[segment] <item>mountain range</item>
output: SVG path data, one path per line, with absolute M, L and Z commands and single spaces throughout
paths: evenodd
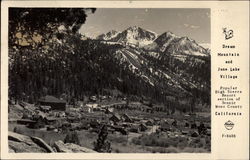
M 104 94 L 107 90 L 112 91 L 119 91 L 122 96 L 130 97 L 133 96 L 141 99 L 147 99 L 159 103 L 168 103 L 169 99 L 177 99 L 178 103 L 182 101 L 189 101 L 193 98 L 200 102 L 210 104 L 210 50 L 203 47 L 198 44 L 193 40 L 187 37 L 180 37 L 171 32 L 166 32 L 160 35 L 136 26 L 132 26 L 121 32 L 113 31 L 100 35 L 95 39 L 82 38 L 82 35 L 71 35 L 64 33 L 63 39 L 55 38 L 51 41 L 47 41 L 45 45 L 41 49 L 34 52 L 32 48 L 26 50 L 20 54 L 21 50 L 10 49 L 9 60 L 10 75 L 9 79 L 10 89 L 10 94 L 19 95 L 26 94 L 35 97 L 45 94 L 60 96 L 63 94 L 79 99 L 85 95 Z M 22 81 L 22 85 L 18 84 Z
M 143 80 L 152 86 L 156 86 L 163 85 L 163 88 L 170 90 L 165 92 L 172 94 L 175 93 L 188 94 L 193 95 L 192 90 L 203 90 L 210 91 L 210 49 L 202 47 L 192 39 L 188 37 L 180 37 L 169 31 L 159 35 L 151 31 L 146 30 L 136 26 L 132 26 L 121 32 L 113 31 L 101 35 L 97 37 L 97 40 L 101 40 L 103 43 L 112 45 L 117 44 L 123 46 L 121 49 L 117 50 L 115 55 L 119 61 L 125 61 L 129 64 L 131 72 L 138 73 Z
M 177 36 L 171 32 L 165 32 L 160 35 L 158 35 L 154 32 L 142 28 L 140 27 L 134 26 L 128 28 L 121 32 L 115 31 L 113 30 L 105 34 L 102 34 L 97 37 L 98 40 L 103 40 L 111 42 L 115 42 L 123 44 L 136 46 L 140 48 L 143 48 L 147 50 L 151 50 L 164 52 L 168 52 L 172 54 L 189 54 L 194 55 L 205 56 L 209 54 L 209 49 L 206 49 L 198 44 L 193 40 L 187 37 L 181 37 Z

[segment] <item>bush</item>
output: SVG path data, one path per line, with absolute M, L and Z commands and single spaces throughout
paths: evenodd
M 155 133 L 153 133 L 149 135 L 142 135 L 138 137 L 133 138 L 132 141 L 133 144 L 138 145 L 146 146 L 146 149 L 151 152 L 154 153 L 169 153 L 188 152 L 207 152 L 211 150 L 210 145 L 210 139 L 208 139 L 202 138 L 204 139 L 197 138 L 191 139 L 190 143 L 189 140 L 189 139 L 185 137 L 167 137 L 167 136 L 163 134 L 159 135 Z
M 94 150 L 98 152 L 105 152 L 110 153 L 111 151 L 111 143 L 107 140 L 108 132 L 106 124 L 105 126 L 104 124 L 101 128 L 100 132 L 99 132 L 97 140 L 94 143 Z
M 136 137 L 134 138 L 132 138 L 132 143 L 136 144 L 137 145 L 141 145 L 141 141 L 139 136 L 138 138 Z
M 143 135 L 137 138 L 133 138 L 131 142 L 137 145 L 149 146 L 160 147 L 165 147 L 165 148 L 170 146 L 177 147 L 177 146 L 179 142 L 179 138 L 171 138 L 164 136 L 165 135 L 160 136 L 154 133 L 153 133 L 149 135 Z M 187 145 L 187 140 L 184 138 L 181 139 L 182 145 Z M 181 146 L 184 147 L 186 146 Z
M 115 136 L 111 135 L 113 136 L 108 136 L 108 140 L 112 141 L 110 142 L 121 143 L 126 143 L 127 141 L 127 137 L 123 136 L 121 136 L 113 135 Z
M 79 146 L 80 143 L 77 132 L 75 131 L 71 132 L 69 132 L 66 136 L 64 140 L 64 143 L 71 143 L 78 144 Z
M 165 149 L 165 153 L 178 153 L 179 151 L 177 148 L 173 147 L 169 147 Z
M 116 153 L 120 153 L 120 150 L 119 149 L 115 149 L 114 152 Z
M 181 142 L 177 144 L 178 148 L 183 149 L 188 145 L 187 142 Z

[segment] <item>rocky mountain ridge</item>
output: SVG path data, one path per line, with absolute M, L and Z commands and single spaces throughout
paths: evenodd
M 195 40 L 188 38 L 190 37 L 180 37 L 169 31 L 165 32 L 160 35 L 158 35 L 155 33 L 151 31 L 142 28 L 140 27 L 134 26 L 128 28 L 121 32 L 118 32 L 113 30 L 105 34 L 102 34 L 96 38 L 99 40 L 103 40 L 111 42 L 114 42 L 126 45 L 142 48 L 152 51 L 167 52 L 171 54 L 186 54 L 201 56 L 206 56 L 210 54 L 210 50 L 201 46 L 194 41 Z

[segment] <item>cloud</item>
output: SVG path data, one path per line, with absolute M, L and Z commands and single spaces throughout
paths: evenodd
M 137 15 L 133 18 L 138 22 L 144 22 L 146 20 L 143 18 L 139 18 Z
M 140 18 L 137 16 L 135 16 L 135 20 L 139 22 L 144 22 L 145 20 L 146 19 Z
M 146 20 L 144 19 L 138 19 L 139 22 L 144 22 Z
M 186 23 L 182 25 L 184 25 L 184 27 L 192 29 L 197 29 L 201 27 L 196 25 L 191 25 Z
M 210 49 L 211 48 L 211 44 L 209 43 L 199 43 L 199 45 L 207 49 Z
M 89 26 L 89 29 L 95 29 L 95 27 L 93 26 Z
M 199 26 L 191 25 L 190 28 L 195 29 L 197 29 L 201 27 Z

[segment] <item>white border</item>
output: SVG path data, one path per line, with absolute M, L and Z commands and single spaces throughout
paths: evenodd
M 7 142 L 8 130 L 8 102 L 7 104 L 8 96 L 8 54 L 7 50 L 8 42 L 8 18 L 6 13 L 8 13 L 8 7 L 12 6 L 19 7 L 77 7 L 116 8 L 211 8 L 211 27 L 212 37 L 211 36 L 212 46 L 211 53 L 213 54 L 217 48 L 213 46 L 213 42 L 216 41 L 216 37 L 212 34 L 216 32 L 217 26 L 214 25 L 218 23 L 213 21 L 212 20 L 215 16 L 219 16 L 218 11 L 223 9 L 227 10 L 231 8 L 242 8 L 247 9 L 243 6 L 248 6 L 250 2 L 235 2 L 201 1 L 168 1 L 170 2 L 162 1 L 91 1 L 74 1 L 76 2 L 68 1 L 17 1 L 13 2 L 9 1 L 4 1 L 2 4 L 1 13 L 2 17 L 1 21 L 2 25 L 1 32 L 2 33 L 1 38 L 1 85 L 1 154 L 1 158 L 10 159 L 66 159 L 134 159 L 180 159 L 184 160 L 191 159 L 201 159 L 205 160 L 216 159 L 224 157 L 224 153 L 220 153 L 220 151 L 224 151 L 223 148 L 218 148 L 218 137 L 215 136 L 218 128 L 214 128 L 215 124 L 214 119 L 216 118 L 213 116 L 214 110 L 212 106 L 211 109 L 211 113 L 212 119 L 211 123 L 212 129 L 211 153 L 182 153 L 174 154 L 176 153 L 164 154 L 139 154 L 141 153 L 133 154 L 116 154 L 114 153 L 110 154 L 100 153 L 96 154 L 88 153 L 82 154 L 76 153 L 72 154 L 68 153 L 51 153 L 47 154 L 33 153 L 8 153 L 8 140 Z M 213 88 L 213 84 L 217 82 L 213 81 L 214 70 L 212 70 L 212 84 L 211 88 Z M 215 20 L 223 20 L 218 17 Z M 216 65 L 212 60 L 212 66 Z M 246 154 L 238 157 L 245 157 Z M 213 100 L 213 94 L 211 94 L 212 98 Z M 215 104 L 212 102 L 211 106 Z

